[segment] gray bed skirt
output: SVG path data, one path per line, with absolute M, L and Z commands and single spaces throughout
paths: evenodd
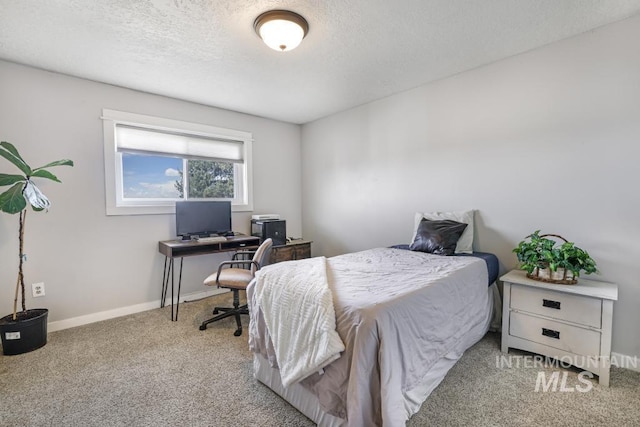
M 405 394 L 405 409 L 409 417 L 417 412 L 421 405 L 442 380 L 462 355 L 464 351 L 480 340 L 488 330 L 499 324 L 499 318 L 501 311 L 500 295 L 494 282 L 488 289 L 489 294 L 486 321 L 473 328 L 465 335 L 456 348 L 436 362 L 424 378 L 421 384 Z M 335 427 L 348 425 L 346 420 L 333 416 L 323 411 L 316 396 L 299 384 L 294 384 L 286 388 L 283 387 L 278 370 L 271 367 L 268 361 L 260 355 L 254 353 L 253 365 L 254 369 L 254 377 L 279 395 L 307 417 L 322 427 Z

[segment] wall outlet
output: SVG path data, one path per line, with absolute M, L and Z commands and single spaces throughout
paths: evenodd
M 32 286 L 32 291 L 33 297 L 40 297 L 45 296 L 45 284 L 42 282 L 38 283 L 33 283 Z

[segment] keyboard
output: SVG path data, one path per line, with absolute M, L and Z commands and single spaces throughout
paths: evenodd
M 200 238 L 196 241 L 198 242 L 203 243 L 219 243 L 226 242 L 227 238 L 223 236 L 215 236 L 213 237 L 206 237 Z

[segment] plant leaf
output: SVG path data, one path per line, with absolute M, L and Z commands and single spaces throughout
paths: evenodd
M 26 202 L 25 198 L 22 193 L 25 186 L 22 182 L 19 182 L 14 185 L 8 190 L 1 194 L 0 195 L 0 211 L 2 211 L 10 214 L 14 214 L 22 211 L 26 206 Z
M 43 169 L 35 169 L 32 174 L 31 176 L 33 177 L 37 177 L 46 178 L 57 182 L 61 182 L 57 177 L 48 171 L 47 171 Z
M 62 159 L 64 160 L 60 160 L 52 162 L 40 167 L 34 169 L 34 171 L 36 171 L 51 167 L 63 165 L 71 166 L 75 166 L 72 160 L 66 159 Z
M 0 186 L 3 186 L 12 185 L 18 182 L 25 181 L 25 177 L 20 175 L 19 175 L 0 174 Z
M 19 153 L 15 146 L 8 142 L 4 141 L 2 141 L 1 143 L 0 141 L 0 146 L 1 146 L 12 154 L 19 159 L 24 163 L 26 163 Z
M 29 176 L 32 172 L 31 169 L 22 158 L 15 147 L 11 144 L 3 140 L 0 144 L 1 149 L 0 150 L 0 155 L 4 157 L 20 169 L 25 175 Z

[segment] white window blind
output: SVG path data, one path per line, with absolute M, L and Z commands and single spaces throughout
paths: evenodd
M 116 148 L 118 152 L 124 151 L 142 153 L 155 153 L 172 154 L 191 159 L 201 159 L 244 163 L 243 152 L 244 154 L 243 142 L 239 141 L 209 138 L 195 135 L 174 133 L 130 126 L 116 124 Z

